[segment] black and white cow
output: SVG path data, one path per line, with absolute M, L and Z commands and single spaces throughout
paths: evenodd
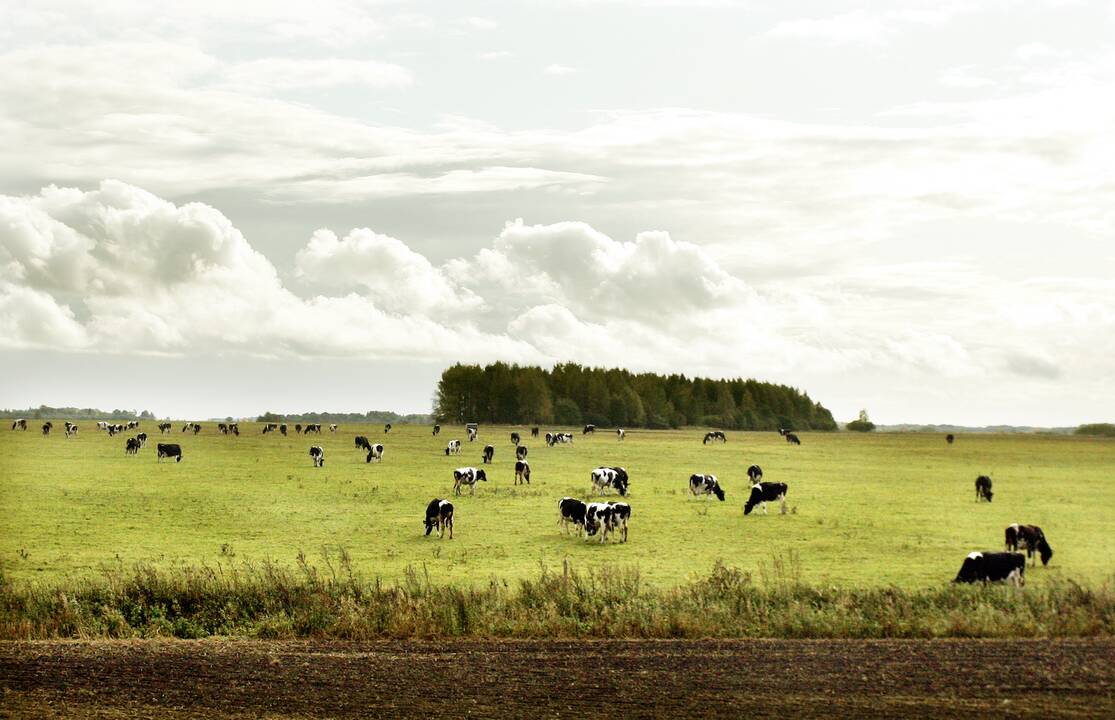
M 617 440 L 622 442 L 625 438 L 625 430 L 621 428 L 616 429 Z
M 193 434 L 196 435 L 201 431 L 202 427 L 199 423 L 194 423 L 193 428 Z
M 300 424 L 295 424 L 295 430 L 296 434 L 301 434 L 302 432 L 302 425 Z
M 1040 555 L 1043 566 L 1047 565 L 1053 554 L 1053 550 L 1047 541 L 1041 528 L 1034 525 L 1023 525 L 1015 523 L 1008 526 L 1005 530 L 1005 542 L 1007 551 L 1018 551 L 1020 546 L 1025 550 L 1028 558 L 1036 565 L 1035 551 Z
M 452 454 L 459 455 L 461 451 L 461 440 L 450 440 L 447 444 L 445 451 L 445 455 L 448 456 Z
M 145 448 L 148 437 L 146 433 L 140 432 L 136 437 L 136 439 L 139 443 L 140 448 Z
M 267 434 L 275 431 L 279 428 L 277 423 L 265 423 L 262 428 L 262 434 Z
M 778 432 L 781 436 L 785 437 L 788 433 L 792 432 L 792 430 L 788 428 L 783 428 L 779 427 Z
M 158 427 L 161 434 L 171 433 L 172 426 L 170 422 L 159 423 Z
M 466 432 L 470 443 L 476 440 L 478 435 L 478 425 L 475 423 L 466 423 Z
M 435 424 L 432 429 L 432 434 L 433 436 L 437 436 L 440 432 L 441 431 L 441 427 L 439 424 Z
M 425 531 L 425 536 L 429 536 L 436 527 L 438 539 L 443 538 L 443 530 L 448 530 L 449 539 L 453 539 L 453 521 L 454 509 L 452 503 L 447 500 L 435 498 L 427 506 L 424 523 Z
M 392 423 L 385 423 L 384 429 L 384 433 L 387 434 L 391 431 L 392 427 Z
M 789 444 L 797 445 L 801 446 L 801 442 L 798 436 L 792 432 L 788 432 L 785 436 L 786 440 Z
M 320 435 L 322 430 L 321 428 L 321 424 L 317 423 L 312 423 L 306 425 L 303 430 L 303 434 L 315 433 Z
M 524 482 L 530 485 L 530 466 L 525 460 L 517 460 L 515 464 L 515 484 L 518 485 Z
M 763 472 L 760 466 L 756 465 L 752 465 L 747 470 L 747 474 L 752 484 L 755 484 L 761 481 L 763 476 Z
M 578 534 L 583 534 L 585 527 L 585 518 L 587 506 L 584 502 L 570 497 L 564 497 L 559 502 L 559 513 L 560 515 L 558 523 L 561 530 L 562 534 L 568 534 L 568 528 L 570 524 L 574 525 L 577 529 Z
M 975 484 L 976 501 L 985 500 L 990 503 L 993 497 L 991 477 L 982 475 L 977 477 Z
M 955 435 L 950 433 L 946 435 L 946 442 L 950 445 L 954 443 L 955 439 Z
M 70 437 L 78 434 L 78 426 L 75 424 L 67 421 L 65 424 L 65 437 Z
M 322 467 L 324 464 L 324 451 L 322 447 L 314 445 L 310 447 L 309 454 L 313 462 L 314 467 Z
M 239 436 L 240 434 L 238 423 L 234 423 L 229 426 L 231 431 L 235 436 Z
M 279 425 L 279 430 L 282 435 L 285 436 L 288 434 L 288 427 L 286 423 L 283 423 Z
M 528 447 L 524 445 L 520 445 L 516 447 L 516 456 L 517 460 L 523 460 L 527 457 L 528 453 Z
M 366 450 L 370 449 L 370 443 L 367 437 L 362 435 L 354 437 L 354 447 L 358 449 L 362 449 Z
M 366 459 L 366 463 L 372 462 L 373 460 L 378 461 L 382 460 L 384 449 L 383 444 L 370 444 L 367 449 L 368 451 Z
M 721 501 L 725 501 L 725 493 L 719 484 L 716 476 L 709 474 L 694 474 L 690 476 L 689 485 L 689 491 L 694 496 L 699 496 L 704 495 L 706 501 L 710 495 L 714 495 Z
M 540 437 L 539 436 L 540 431 L 539 427 L 535 426 L 531 428 L 531 437 L 534 438 Z
M 721 431 L 711 431 L 706 433 L 703 439 L 703 444 L 707 444 L 718 441 L 722 442 L 726 442 L 726 435 Z
M 590 494 L 607 494 L 608 488 L 614 488 L 622 497 L 628 494 L 629 478 L 625 469 L 621 467 L 598 467 L 592 471 L 590 475 L 591 485 Z
M 582 435 L 595 434 L 596 426 L 593 424 L 586 424 L 583 429 Z
M 338 424 L 333 423 L 335 424 L 330 424 L 329 427 L 331 433 L 336 433 L 338 429 Z
M 621 542 L 627 542 L 628 536 L 628 526 L 631 515 L 631 508 L 629 504 L 621 502 L 610 502 L 611 510 L 610 524 L 613 535 L 617 533 L 621 535 Z
M 476 484 L 481 481 L 487 482 L 486 474 L 484 470 L 471 467 L 458 468 L 453 471 L 454 483 L 454 492 L 457 496 L 462 494 L 462 487 L 466 485 L 470 487 L 470 495 L 475 495 Z
M 585 519 L 584 525 L 586 539 L 599 533 L 599 542 L 603 544 L 612 526 L 612 506 L 606 502 L 591 502 L 586 504 Z
M 486 445 L 482 453 L 482 460 L 483 464 L 491 464 L 494 454 L 494 446 L 490 445 Z
M 226 423 L 218 423 L 218 431 L 222 434 L 229 434 L 229 428 Z
M 11 429 L 14 430 L 19 429 L 25 431 L 27 430 L 27 423 L 26 419 L 17 419 L 13 421 Z
M 574 441 L 572 433 L 562 432 L 546 432 L 545 439 L 548 446 L 552 447 L 558 444 L 567 444 L 572 445 Z
M 159 443 L 157 446 L 157 462 L 160 462 L 164 458 L 175 458 L 175 462 L 181 462 L 182 456 L 182 452 L 181 447 L 177 444 L 169 444 Z
M 1026 557 L 1019 553 L 1005 552 L 976 551 L 969 554 L 965 559 L 953 583 L 1002 582 L 1018 586 L 1024 585 L 1025 580 L 1024 575 L 1026 564 Z
M 45 437 L 45 435 L 49 435 L 53 427 L 53 423 L 49 421 L 42 424 L 42 433 Z
M 520 436 L 518 432 L 511 432 L 510 439 L 513 444 L 517 446 L 520 444 L 521 440 Z
M 785 483 L 765 483 L 761 482 L 752 486 L 750 495 L 744 507 L 744 515 L 749 515 L 755 507 L 761 505 L 763 513 L 767 513 L 766 502 L 777 501 L 781 504 L 783 512 L 785 512 L 785 499 L 788 488 Z
M 140 443 L 138 439 L 133 437 L 126 440 L 125 453 L 127 455 L 136 455 L 140 447 Z
M 106 424 L 106 430 L 109 436 L 114 436 L 124 431 L 123 425 L 117 424 Z

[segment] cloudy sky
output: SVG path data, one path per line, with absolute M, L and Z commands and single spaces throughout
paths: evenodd
M 309 409 L 426 411 L 440 368 L 454 361 L 577 362 L 714 376 L 751 376 L 801 387 L 846 420 L 865 406 L 877 422 L 1059 424 L 1113 420 L 1115 381 L 1115 3 L 1062 0 L 934 0 L 886 3 L 627 0 L 252 2 L 45 2 L 0 6 L 0 407 L 61 404 L 148 408 L 161 415 L 204 417 Z

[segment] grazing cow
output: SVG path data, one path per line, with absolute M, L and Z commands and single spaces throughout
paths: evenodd
M 109 424 L 105 421 L 98 421 L 97 424 L 98 429 L 107 431 L 108 425 Z
M 545 439 L 548 446 L 552 447 L 558 444 L 573 444 L 573 437 L 572 433 L 562 432 L 551 433 L 550 431 L 545 434 Z
M 520 445 L 516 447 L 516 456 L 517 460 L 523 460 L 527 457 L 528 453 L 528 447 L 524 445 Z
M 711 431 L 706 433 L 703 439 L 703 444 L 707 444 L 714 441 L 726 442 L 726 435 L 721 431 Z
M 139 433 L 135 438 L 139 443 L 140 448 L 145 448 L 148 437 L 146 433 Z
M 596 426 L 593 424 L 586 424 L 583 429 L 582 435 L 595 434 Z
M 448 442 L 445 451 L 445 455 L 448 456 L 451 454 L 459 455 L 461 451 L 461 441 L 456 439 Z
M 48 421 L 42 425 L 41 431 L 43 436 L 49 435 L 53 427 L 52 422 Z
M 778 432 L 781 436 L 785 437 L 788 433 L 792 432 L 792 430 L 788 428 L 783 428 L 779 427 Z
M 468 440 L 471 442 L 476 440 L 478 435 L 478 427 L 477 423 L 466 423 L 466 431 L 468 436 Z
M 975 484 L 976 501 L 985 500 L 990 503 L 993 495 L 992 488 L 992 482 L 989 476 L 982 475 L 977 477 Z
M 158 427 L 161 434 L 170 433 L 172 428 L 171 423 L 167 422 L 159 423 Z
M 525 460 L 518 460 L 515 464 L 515 486 L 523 483 L 530 484 L 530 466 Z
M 744 507 L 744 514 L 748 516 L 757 505 L 761 505 L 763 513 L 767 514 L 766 502 L 771 501 L 780 501 L 783 513 L 785 512 L 785 498 L 788 488 L 785 483 L 764 483 L 760 482 L 753 486 L 748 500 Z
M 279 425 L 279 430 L 282 435 L 285 436 L 288 434 L 288 428 L 287 424 L 283 423 Z
M 590 494 L 607 494 L 608 488 L 614 488 L 622 496 L 626 496 L 628 491 L 629 478 L 625 469 L 621 467 L 598 467 L 590 473 L 591 485 Z
M 378 462 L 382 459 L 384 448 L 383 444 L 373 444 L 368 446 L 367 451 L 366 463 L 370 463 L 374 460 Z
M 338 429 L 338 425 L 336 424 L 330 424 L 329 427 L 331 433 L 336 433 Z
M 356 436 L 354 440 L 354 445 L 357 449 L 361 449 L 370 450 L 370 444 L 368 438 L 365 436 Z
M 302 432 L 302 425 L 300 424 L 295 424 L 295 430 L 296 434 L 301 434 Z
M 711 495 L 715 495 L 721 501 L 725 501 L 725 493 L 719 485 L 718 480 L 715 475 L 707 474 L 695 474 L 690 476 L 689 485 L 689 491 L 694 496 L 704 495 L 706 500 Z
M 622 537 L 621 542 L 626 542 L 628 538 L 628 525 L 631 514 L 631 508 L 629 504 L 621 502 L 610 502 L 611 509 L 610 528 L 613 535 L 618 532 Z
M 303 434 L 308 434 L 312 432 L 317 434 L 321 434 L 321 425 L 317 423 L 312 423 L 305 426 L 303 430 Z
M 797 435 L 789 431 L 785 436 L 786 440 L 789 444 L 797 445 L 801 446 L 801 442 Z
M 560 515 L 558 523 L 561 530 L 562 534 L 568 534 L 568 526 L 571 524 L 576 526 L 578 534 L 583 534 L 585 527 L 585 520 L 587 507 L 585 503 L 574 498 L 568 497 L 564 497 L 559 502 L 559 513 Z
M 239 436 L 240 434 L 239 428 L 237 423 L 234 423 L 230 425 L 230 429 L 232 433 L 236 436 Z
M 136 438 L 128 438 L 126 441 L 125 451 L 126 455 L 136 455 L 141 446 L 140 441 Z
M 1028 558 L 1036 565 L 1035 551 L 1040 554 L 1043 566 L 1047 565 L 1053 554 L 1053 550 L 1047 541 L 1041 528 L 1034 525 L 1022 525 L 1015 523 L 1008 526 L 1005 531 L 1005 542 L 1007 551 L 1018 551 L 1020 546 L 1025 550 Z
M 218 431 L 222 434 L 228 434 L 229 428 L 226 423 L 218 423 Z
M 114 436 L 118 433 L 123 432 L 123 426 L 118 424 L 106 424 L 106 430 L 109 436 Z
M 262 429 L 262 434 L 267 434 L 275 431 L 279 428 L 277 423 L 265 423 Z
M 193 427 L 193 434 L 196 435 L 201 431 L 202 427 L 200 424 L 194 422 Z
M 512 432 L 510 435 L 510 440 L 514 445 L 518 446 L 521 440 L 518 432 Z
M 448 529 L 449 539 L 453 539 L 453 521 L 454 509 L 452 504 L 447 500 L 435 498 L 428 504 L 424 521 L 425 531 L 425 536 L 429 536 L 436 527 L 438 539 L 443 538 L 443 530 Z
M 310 447 L 309 454 L 315 467 L 322 467 L 324 464 L 324 451 L 321 446 L 315 446 Z
M 12 430 L 19 429 L 25 431 L 27 430 L 27 423 L 26 419 L 16 419 L 12 424 Z M 100 424 L 104 424 L 103 422 Z
M 616 430 L 617 438 L 618 441 L 623 441 L 625 438 L 625 430 L 621 428 Z
M 470 487 L 471 495 L 475 495 L 475 491 L 476 483 L 482 481 L 486 482 L 487 478 L 484 470 L 471 467 L 458 468 L 453 471 L 454 483 L 454 494 L 461 495 L 462 486 L 466 485 Z
M 164 458 L 174 457 L 176 462 L 181 462 L 182 456 L 182 452 L 181 447 L 177 444 L 169 444 L 159 443 L 157 446 L 157 462 L 161 461 Z
M 391 431 L 392 427 L 392 423 L 386 423 L 384 427 L 384 433 L 387 434 Z
M 482 453 L 482 460 L 483 464 L 491 464 L 494 454 L 494 447 L 491 445 L 486 445 Z
M 604 543 L 608 535 L 614 531 L 617 525 L 615 518 L 615 509 L 612 503 L 604 502 L 592 502 L 586 504 L 585 523 L 586 538 L 599 533 L 599 542 Z
M 1002 582 L 1018 586 L 1024 585 L 1024 575 L 1026 564 L 1026 558 L 1021 553 L 980 551 L 969 553 L 965 559 L 953 583 Z
M 539 437 L 539 433 L 540 431 L 539 427 L 535 426 L 531 428 L 531 438 L 535 438 Z
M 436 436 L 440 433 L 441 429 L 441 428 L 440 424 L 435 424 L 432 429 L 432 436 Z
M 955 436 L 951 433 L 946 435 L 946 441 L 949 445 L 953 444 L 955 440 Z
M 78 434 L 78 426 L 75 424 L 67 421 L 65 424 L 65 433 L 66 437 L 69 437 Z
M 761 481 L 763 476 L 763 470 L 757 465 L 752 465 L 747 470 L 747 474 L 752 484 L 755 484 Z

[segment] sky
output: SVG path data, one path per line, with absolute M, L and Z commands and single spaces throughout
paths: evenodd
M 184 419 L 306 410 L 426 412 L 441 368 L 455 362 L 580 363 L 719 377 L 752 377 L 797 386 L 847 421 L 865 407 L 876 422 L 1063 425 L 1115 420 L 1115 1 L 945 0 L 882 3 L 637 0 L 194 2 L 170 6 L 126 0 L 58 2 L 0 3 L 0 377 L 0 407 L 59 405 L 135 408 Z

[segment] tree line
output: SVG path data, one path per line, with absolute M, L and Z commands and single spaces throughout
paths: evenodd
M 834 430 L 838 429 L 830 411 L 796 388 L 749 379 L 712 379 L 675 374 L 635 373 L 621 369 L 591 368 L 572 363 L 558 364 L 552 370 L 497 362 L 486 366 L 457 364 L 444 370 L 437 386 L 434 414 L 438 421 L 452 423 L 479 422 L 540 425 L 544 424 L 569 425 L 592 424 L 615 427 L 672 428 L 693 425 L 739 430 L 775 430 L 783 426 L 799 430 Z
M 57 407 L 42 405 L 37 408 L 19 409 L 0 409 L 0 417 L 9 418 L 44 419 L 52 419 L 65 418 L 70 420 L 89 419 L 131 420 L 136 419 L 155 419 L 154 415 L 148 410 L 139 411 L 123 409 L 115 409 L 108 411 L 94 408 Z

